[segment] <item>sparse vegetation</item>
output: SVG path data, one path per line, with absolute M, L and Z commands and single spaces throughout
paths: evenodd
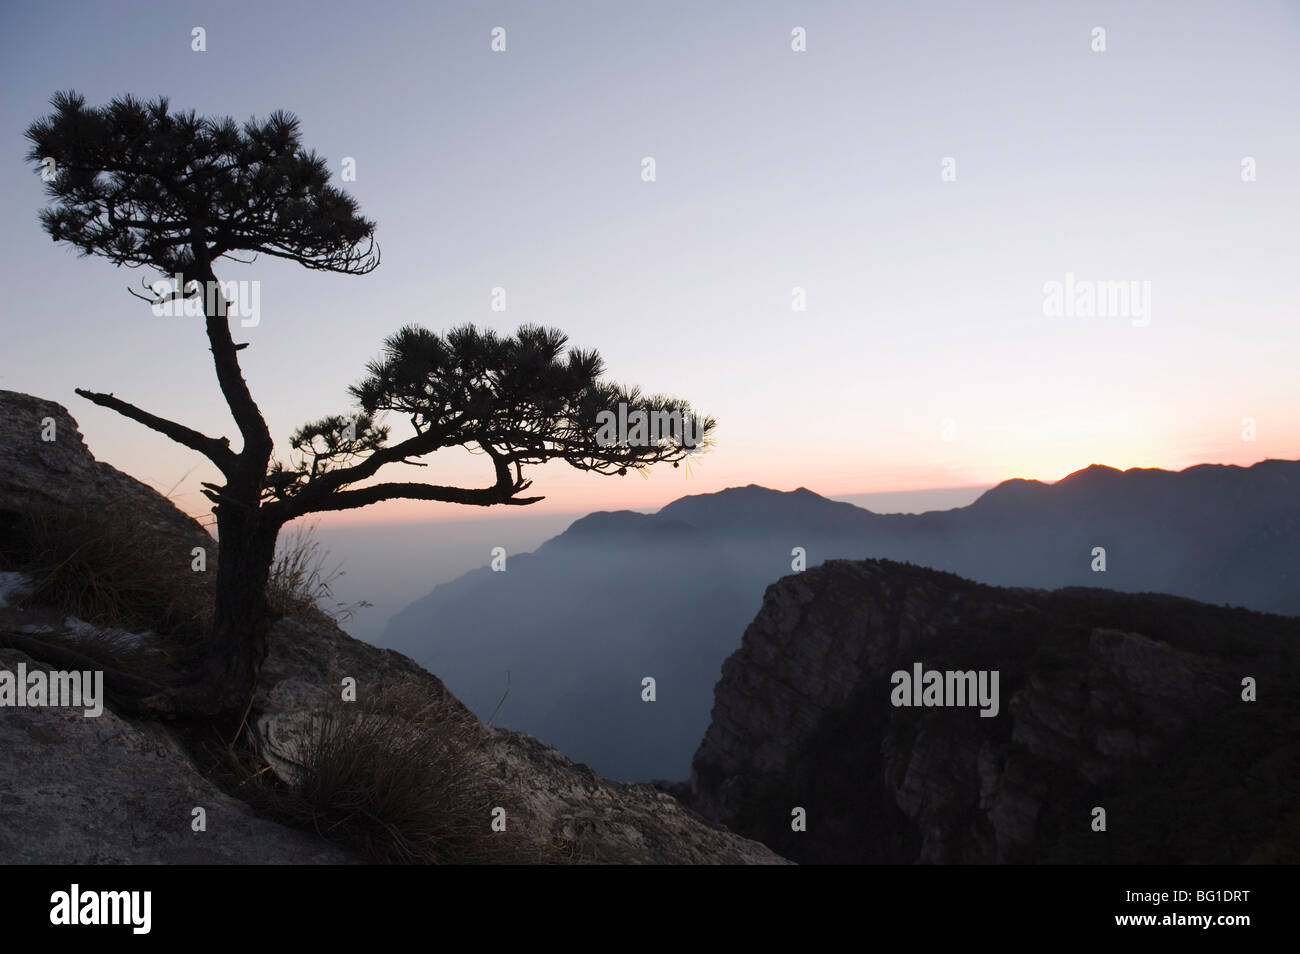
M 504 786 L 493 776 L 488 736 L 472 715 L 449 698 L 433 695 L 426 687 L 408 680 L 374 687 L 355 703 L 331 702 L 305 716 L 297 733 L 291 734 L 298 770 L 294 783 L 282 782 L 246 749 L 228 748 L 226 773 L 237 759 L 234 792 L 276 820 L 311 830 L 373 862 L 414 864 L 433 863 L 554 862 L 566 859 L 560 851 L 521 843 L 516 833 L 491 831 L 492 808 L 509 804 Z
M 33 602 L 57 607 L 89 623 L 138 631 L 148 630 L 180 636 L 200 633 L 210 624 L 212 609 L 212 577 L 191 570 L 188 555 L 160 546 L 155 534 L 141 534 L 138 518 L 123 508 L 49 507 L 21 514 L 10 544 L 10 560 L 34 578 Z
M 350 604 L 339 602 L 333 591 L 333 584 L 345 574 L 340 565 L 328 569 L 328 552 L 316 536 L 316 525 L 312 524 L 281 537 L 278 555 L 270 573 L 267 588 L 268 605 L 274 615 L 295 616 L 320 622 L 330 621 L 341 623 L 351 619 L 357 610 L 373 605 L 365 600 Z
M 73 648 L 106 666 L 147 678 L 164 679 L 197 658 L 213 617 L 216 547 L 211 550 L 205 572 L 192 570 L 189 554 L 161 545 L 157 534 L 142 533 L 137 517 L 124 507 L 51 506 L 23 513 L 8 530 L 3 562 L 33 578 L 34 588 L 26 600 L 32 605 L 50 607 L 99 627 L 69 636 L 50 634 L 45 639 Z M 342 566 L 328 567 L 329 551 L 320 544 L 314 524 L 284 536 L 267 586 L 267 600 L 273 616 L 294 616 L 323 624 L 346 621 L 369 602 L 342 603 L 335 597 L 332 586 L 343 573 Z M 113 629 L 153 634 L 147 644 L 127 639 Z
M 301 741 L 303 771 L 297 785 L 282 796 L 280 805 L 314 826 L 326 838 L 351 845 L 373 860 L 400 863 L 481 860 L 492 851 L 490 788 L 482 737 L 473 716 L 427 696 L 410 683 L 387 687 L 354 704 L 341 703 L 319 714 Z
M 35 603 L 59 607 L 74 616 L 99 626 L 181 635 L 204 632 L 211 623 L 216 562 L 215 545 L 204 573 L 192 570 L 187 556 L 159 547 L 155 534 L 141 534 L 137 518 L 121 508 L 66 507 L 49 507 L 23 514 L 15 526 L 5 562 L 31 575 L 37 585 L 30 599 Z M 317 622 L 345 622 L 370 602 L 342 603 L 334 596 L 333 585 L 344 574 L 341 565 L 329 568 L 329 551 L 322 546 L 313 524 L 284 536 L 267 585 L 267 598 L 274 616 L 299 616 Z

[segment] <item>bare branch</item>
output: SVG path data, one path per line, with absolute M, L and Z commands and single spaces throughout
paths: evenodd
M 124 416 L 163 434 L 178 443 L 204 454 L 225 474 L 229 474 L 235 466 L 236 458 L 226 438 L 212 438 L 185 426 L 162 418 L 140 409 L 109 394 L 98 393 L 76 388 L 75 393 L 98 405 L 111 409 Z

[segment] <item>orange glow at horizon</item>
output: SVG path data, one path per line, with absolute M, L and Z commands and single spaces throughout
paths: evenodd
M 546 498 L 528 506 L 476 507 L 418 501 L 390 501 L 353 511 L 312 515 L 306 520 L 322 520 L 334 525 L 381 525 L 502 519 L 524 514 L 575 514 L 617 510 L 656 511 L 681 497 L 718 492 L 728 488 L 752 484 L 787 492 L 802 487 L 829 498 L 872 493 L 911 492 L 989 486 L 1014 478 L 1054 483 L 1095 463 L 1120 470 L 1153 468 L 1177 471 L 1203 463 L 1248 466 L 1268 458 L 1292 459 L 1276 446 L 1270 454 L 1260 443 L 1227 442 L 1200 455 L 1171 448 L 1159 456 L 1117 442 L 1106 452 L 1083 453 L 1069 447 L 1054 448 L 1042 455 L 985 463 L 876 466 L 859 470 L 818 468 L 819 474 L 800 473 L 792 469 L 715 468 L 712 474 L 703 466 L 688 476 L 669 469 L 644 479 L 631 473 L 623 477 L 603 477 L 570 471 L 540 469 L 528 494 Z

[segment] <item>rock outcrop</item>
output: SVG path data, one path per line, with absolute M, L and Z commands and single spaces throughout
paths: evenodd
M 0 864 L 263 864 L 353 863 L 360 859 L 309 834 L 255 816 L 249 806 L 229 796 L 200 774 L 178 741 L 165 729 L 120 718 L 109 710 L 92 719 L 72 708 L 0 708 Z M 20 652 L 0 649 L 0 670 L 16 671 L 20 663 L 35 669 L 40 664 Z M 204 831 L 193 830 L 195 808 L 203 808 Z
M 341 677 L 352 677 L 361 689 L 405 679 L 420 684 L 432 698 L 444 700 L 479 725 L 496 776 L 511 794 L 511 830 L 539 848 L 558 845 L 567 857 L 583 862 L 672 864 L 677 863 L 769 864 L 785 862 L 764 846 L 738 836 L 686 809 L 672 796 L 648 784 L 628 784 L 605 779 L 530 735 L 480 725 L 435 677 L 398 652 L 370 647 L 330 625 L 286 618 L 275 625 L 250 720 L 261 754 L 286 782 L 294 779 L 301 730 L 312 717 L 316 701 L 328 694 L 338 695 Z
M 212 546 L 211 535 L 154 489 L 104 463 L 96 460 L 88 449 L 74 419 L 61 404 L 18 392 L 0 390 L 0 445 L 6 450 L 0 457 L 0 534 L 20 515 L 52 506 L 100 508 L 110 505 L 128 508 L 145 532 L 149 532 L 187 553 L 191 546 Z
M 833 561 L 773 584 L 716 687 L 712 722 L 694 760 L 689 801 L 700 811 L 798 861 L 973 863 L 1061 861 L 1205 862 L 1296 859 L 1300 796 L 1300 756 L 1293 741 L 1299 728 L 1300 620 L 1200 604 L 1180 598 L 1085 589 L 1046 591 L 984 587 L 945 573 L 884 561 Z M 926 670 L 999 671 L 1000 713 L 987 719 L 974 707 L 905 707 L 892 705 L 894 671 L 912 672 L 917 662 Z M 1257 680 L 1258 702 L 1242 701 L 1246 676 Z M 1107 831 L 1093 831 L 1095 807 L 1107 811 Z M 796 808 L 805 809 L 807 831 L 791 830 Z

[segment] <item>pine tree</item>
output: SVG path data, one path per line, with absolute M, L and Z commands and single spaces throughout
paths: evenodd
M 262 255 L 287 259 L 311 269 L 363 276 L 379 265 L 374 223 L 361 216 L 353 198 L 330 185 L 326 161 L 302 146 L 298 121 L 285 111 L 242 124 L 172 111 L 166 98 L 147 103 L 125 96 L 101 108 L 87 108 L 83 97 L 68 91 L 52 98 L 53 113 L 28 127 L 29 158 L 40 166 L 52 204 L 40 216 L 51 238 L 123 266 L 158 272 L 176 285 L 149 284 L 151 305 L 198 298 L 220 390 L 238 429 L 241 447 L 151 413 L 109 394 L 77 389 L 78 395 L 142 424 L 207 457 L 222 475 L 222 482 L 203 484 L 216 516 L 218 559 L 213 625 L 200 666 L 164 686 L 118 673 L 106 683 L 121 707 L 163 716 L 240 717 L 253 695 L 271 623 L 265 592 L 279 532 L 287 522 L 308 514 L 349 509 L 398 498 L 484 506 L 533 504 L 522 468 L 557 458 L 580 470 L 616 475 L 683 460 L 694 450 L 689 439 L 614 444 L 598 438 L 598 415 L 619 405 L 690 416 L 687 403 L 604 382 L 600 355 L 570 347 L 559 330 L 527 326 L 507 337 L 466 324 L 443 335 L 411 325 L 390 336 L 360 383 L 349 388 L 356 409 L 307 423 L 291 435 L 288 459 L 277 459 L 270 429 L 243 376 L 225 295 L 215 293 L 218 262 Z M 415 482 L 371 482 L 382 468 L 460 445 L 485 455 L 494 482 L 480 489 Z M 394 442 L 383 419 L 390 412 L 408 420 L 414 433 Z M 714 420 L 700 420 L 703 443 L 709 443 Z

